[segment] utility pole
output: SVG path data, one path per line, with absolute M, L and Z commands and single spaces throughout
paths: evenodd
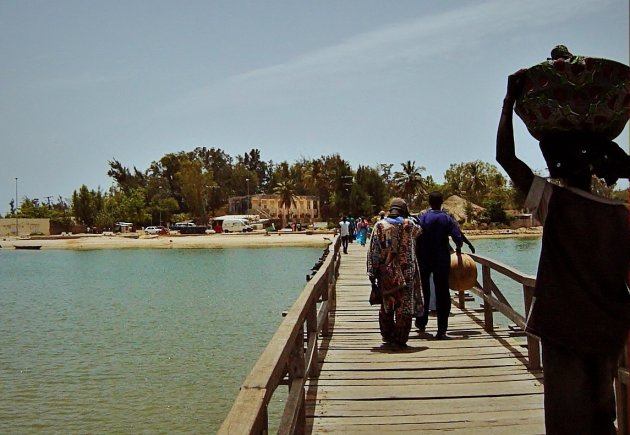
M 247 188 L 247 207 L 246 214 L 249 214 L 250 205 L 249 202 L 249 178 L 246 178 Z
M 18 177 L 15 177 L 15 204 L 15 209 L 16 229 L 16 237 L 19 237 L 19 231 L 18 210 Z
M 160 199 L 159 206 L 159 226 L 163 225 L 162 224 L 161 214 L 162 210 L 161 211 L 162 205 L 161 201 L 162 199 L 162 186 L 158 186 Z
M 52 196 L 45 196 L 45 197 L 47 200 L 48 207 L 49 209 L 53 208 L 51 206 L 51 200 Z

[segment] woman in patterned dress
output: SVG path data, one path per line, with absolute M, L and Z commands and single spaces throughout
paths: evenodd
M 410 219 L 406 202 L 400 198 L 394 198 L 391 203 L 389 213 L 386 217 L 375 224 L 371 237 L 370 248 L 367 259 L 367 270 L 370 281 L 378 286 L 382 297 L 379 313 L 379 325 L 382 337 L 385 342 L 405 347 L 411 327 L 413 317 L 422 311 L 422 296 L 418 264 L 415 251 L 415 240 L 423 230 Z

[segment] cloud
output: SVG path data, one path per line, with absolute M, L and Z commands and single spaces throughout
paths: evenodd
M 223 109 L 244 104 L 259 106 L 285 104 L 300 98 L 306 93 L 333 93 L 362 86 L 365 81 L 373 82 L 374 77 L 386 71 L 389 75 L 405 71 L 410 67 L 420 68 L 426 59 L 479 48 L 487 39 L 518 28 L 547 26 L 556 22 L 569 20 L 572 16 L 588 14 L 593 9 L 601 8 L 604 2 L 595 3 L 589 0 L 562 0 L 551 2 L 544 0 L 513 1 L 491 0 L 421 17 L 404 22 L 396 23 L 368 32 L 356 35 L 335 45 L 316 50 L 291 59 L 286 62 L 248 71 L 205 86 L 170 106 L 169 111 L 219 108 Z

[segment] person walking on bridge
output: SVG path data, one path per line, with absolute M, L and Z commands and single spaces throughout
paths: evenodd
M 378 286 L 381 296 L 381 301 L 379 313 L 379 323 L 380 331 L 384 341 L 405 348 L 412 323 L 413 316 L 418 310 L 422 310 L 422 302 L 421 287 L 415 248 L 415 239 L 423 230 L 410 219 L 406 202 L 400 198 L 396 198 L 391 201 L 389 212 L 386 217 L 375 224 L 370 241 L 370 247 L 367 259 L 367 273 L 372 284 Z
M 496 157 L 519 190 L 528 194 L 525 204 L 543 224 L 543 235 L 533 303 L 528 317 L 526 332 L 541 338 L 544 376 L 545 426 L 548 435 L 565 434 L 615 434 L 615 401 L 613 385 L 618 359 L 630 326 L 630 295 L 627 284 L 628 265 L 630 260 L 630 236 L 628 226 L 628 210 L 624 204 L 590 194 L 592 174 L 611 182 L 630 176 L 630 157 L 610 139 L 581 131 L 570 131 L 544 136 L 540 142 L 540 147 L 549 169 L 549 177 L 560 180 L 560 184 L 552 184 L 544 178 L 535 175 L 525 163 L 516 157 L 512 121 L 513 107 L 524 86 L 523 72 L 510 75 L 497 133 Z
M 455 242 L 457 252 L 461 252 L 461 247 L 463 243 L 463 237 L 458 225 L 452 217 L 442 209 L 443 197 L 441 193 L 433 190 L 428 197 L 430 209 L 418 217 L 418 222 L 422 228 L 422 233 L 418 240 L 417 247 L 424 298 L 424 302 L 428 308 L 431 300 L 430 281 L 432 274 L 434 283 L 437 315 L 437 339 L 445 339 L 448 327 L 448 323 L 451 309 L 451 297 L 448 283 L 451 258 L 451 248 L 449 242 L 449 237 Z M 416 318 L 416 326 L 421 332 L 425 331 L 428 322 L 429 310 L 425 310 L 422 316 Z
M 342 249 L 344 254 L 349 253 L 347 252 L 350 236 L 350 223 L 347 217 L 345 215 L 339 223 L 340 231 L 340 235 L 342 243 Z

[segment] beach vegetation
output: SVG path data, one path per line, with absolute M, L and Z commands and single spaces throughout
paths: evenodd
M 127 167 L 117 159 L 110 160 L 108 172 L 113 184 L 106 190 L 92 189 L 83 184 L 66 200 L 60 197 L 55 201 L 24 198 L 18 204 L 11 200 L 9 217 L 47 217 L 66 230 L 75 224 L 105 229 L 114 227 L 116 222 L 131 222 L 138 227 L 188 220 L 206 224 L 212 216 L 225 212 L 230 197 L 258 194 L 275 194 L 280 196 L 279 206 L 283 208 L 282 227 L 290 220 L 290 209 L 297 205 L 296 196 L 304 195 L 318 198 L 320 220 L 335 224 L 342 215 L 374 217 L 386 207 L 392 197 L 400 196 L 407 200 L 413 213 L 427 208 L 427 193 L 436 189 L 446 197 L 457 195 L 470 205 L 465 211 L 467 224 L 509 224 L 509 214 L 505 210 L 522 210 L 525 198 L 499 170 L 496 165 L 478 160 L 451 164 L 444 174 L 442 183 L 437 182 L 420 162 L 409 160 L 399 163 L 378 163 L 373 166 L 361 165 L 355 170 L 348 161 L 338 154 L 324 155 L 318 158 L 300 158 L 296 162 L 264 160 L 260 149 L 253 149 L 241 155 L 232 156 L 220 148 L 197 147 L 190 151 L 168 153 L 150 164 L 146 170 Z M 593 192 L 605 197 L 626 200 L 627 190 L 615 190 L 599 179 L 593 179 Z M 483 205 L 486 210 L 481 214 L 471 204 Z

